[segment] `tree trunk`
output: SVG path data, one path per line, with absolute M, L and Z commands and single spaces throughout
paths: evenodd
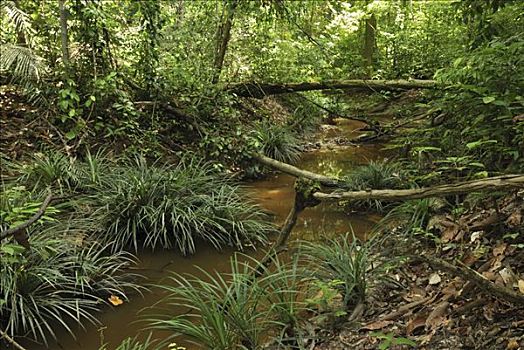
M 67 12 L 65 8 L 65 0 L 59 0 L 60 21 L 61 35 L 62 57 L 63 64 L 67 75 L 69 68 L 70 57 L 69 54 L 68 28 L 67 19 Z
M 376 45 L 376 36 L 377 20 L 375 15 L 371 13 L 371 16 L 365 20 L 365 26 L 364 43 L 363 52 L 363 56 L 366 68 L 366 76 L 368 79 L 372 77 L 373 73 L 373 69 Z
M 438 84 L 433 80 L 414 80 L 347 80 L 304 83 L 282 83 L 268 84 L 246 83 L 233 84 L 227 87 L 227 90 L 243 97 L 248 97 L 261 98 L 267 95 L 271 95 L 305 91 L 343 89 L 368 90 L 374 91 L 387 90 L 407 90 L 411 89 L 436 88 Z
M 230 39 L 231 35 L 231 30 L 235 12 L 237 5 L 237 0 L 229 1 L 225 4 L 226 8 L 225 18 L 220 25 L 217 31 L 216 42 L 216 48 L 214 62 L 213 66 L 214 70 L 212 81 L 213 85 L 214 84 L 218 83 L 223 66 L 225 56 Z

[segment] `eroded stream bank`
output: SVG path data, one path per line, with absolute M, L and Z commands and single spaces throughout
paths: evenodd
M 132 296 L 130 302 L 107 310 L 99 315 L 101 325 L 86 325 L 86 330 L 79 329 L 74 333 L 78 336 L 76 340 L 64 332 L 57 335 L 60 341 L 51 343 L 49 347 L 30 345 L 29 349 L 74 350 L 98 350 L 102 342 L 106 343 L 108 349 L 113 349 L 124 339 L 139 334 L 139 338 L 145 339 L 150 331 L 142 329 L 148 325 L 146 320 L 150 314 L 164 314 L 175 315 L 187 312 L 187 309 L 174 308 L 161 302 L 166 293 L 154 287 L 150 292 L 144 292 L 143 298 L 138 295 Z M 320 147 L 303 155 L 297 166 L 310 171 L 331 175 L 338 175 L 348 171 L 355 166 L 364 164 L 384 157 L 379 144 L 353 145 L 347 142 L 342 146 L 336 146 L 337 140 L 350 140 L 361 134 L 357 131 L 363 123 L 340 119 L 335 119 L 336 125 L 322 128 L 318 138 L 322 141 Z M 219 252 L 207 245 L 201 245 L 193 256 L 185 258 L 172 251 L 143 251 L 138 254 L 140 262 L 135 271 L 147 277 L 147 284 L 170 284 L 169 277 L 172 272 L 181 273 L 201 274 L 199 268 L 209 272 L 228 272 L 230 268 L 229 259 L 234 252 L 230 248 Z M 315 208 L 309 208 L 301 215 L 297 224 L 293 231 L 292 239 L 317 240 L 322 237 L 328 237 L 352 231 L 358 236 L 364 237 L 379 218 L 376 214 L 348 213 L 334 204 L 323 203 Z M 247 188 L 257 202 L 275 215 L 275 221 L 278 225 L 283 222 L 293 202 L 294 194 L 293 186 L 294 178 L 284 174 L 273 174 L 262 180 L 245 183 Z M 156 330 L 152 333 L 154 339 L 166 338 L 170 333 Z M 179 345 L 191 350 L 195 347 L 180 340 Z M 249 254 L 256 256 L 263 256 L 261 250 Z

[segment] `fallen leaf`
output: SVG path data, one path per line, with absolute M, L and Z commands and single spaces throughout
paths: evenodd
M 420 315 L 410 320 L 406 326 L 406 335 L 410 335 L 417 329 L 425 326 L 427 317 L 424 315 Z
M 516 211 L 510 215 L 506 221 L 506 225 L 510 228 L 513 228 L 518 226 L 522 224 L 522 215 L 520 212 Z
M 381 329 L 393 323 L 393 321 L 391 320 L 380 320 L 368 324 L 362 327 L 363 330 L 376 330 Z
M 442 242 L 446 243 L 451 241 L 457 234 L 459 230 L 459 228 L 456 224 L 455 226 L 451 226 L 446 228 L 442 233 L 441 238 Z
M 520 348 L 520 346 L 517 340 L 517 339 L 514 338 L 509 340 L 507 346 L 506 345 L 506 350 L 516 350 Z
M 445 320 L 445 315 L 450 304 L 446 301 L 439 303 L 435 308 L 429 315 L 425 322 L 426 328 L 429 329 L 435 329 L 439 327 Z
M 506 243 L 502 243 L 498 245 L 493 249 L 493 255 L 495 256 L 502 255 L 506 249 L 507 248 L 507 244 Z
M 111 304 L 115 306 L 119 306 L 119 305 L 123 304 L 123 303 L 122 299 L 117 296 L 113 295 L 111 295 L 108 299 L 108 300 Z
M 515 279 L 514 274 L 509 267 L 506 267 L 499 271 L 499 274 L 502 278 L 505 285 L 512 285 Z
M 481 274 L 487 279 L 491 281 L 494 281 L 496 278 L 496 274 L 494 272 L 490 271 L 486 271 Z
M 438 273 L 435 273 L 431 275 L 429 279 L 429 284 L 431 285 L 435 285 L 441 282 L 441 278 Z
M 480 238 L 482 231 L 476 231 L 472 233 L 470 238 L 470 242 L 473 243 L 478 239 Z
M 518 287 L 521 293 L 524 294 L 524 280 L 519 280 L 518 283 Z

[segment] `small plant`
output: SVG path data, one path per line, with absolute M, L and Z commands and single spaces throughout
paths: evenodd
M 377 338 L 382 340 L 378 348 L 380 350 L 384 350 L 388 349 L 392 346 L 401 345 L 405 345 L 411 347 L 415 347 L 418 345 L 413 340 L 403 337 L 395 337 L 393 332 L 386 334 L 379 332 L 374 332 L 369 335 Z
M 236 255 L 231 260 L 232 273 L 225 276 L 218 274 L 212 274 L 202 271 L 204 277 L 184 276 L 177 274 L 172 277 L 178 286 L 160 286 L 171 294 L 169 298 L 174 306 L 191 307 L 192 313 L 172 318 L 161 317 L 153 319 L 153 327 L 174 331 L 173 337 L 184 335 L 194 343 L 207 349 L 259 349 L 268 335 L 281 334 L 274 341 L 292 343 L 295 335 L 295 327 L 299 319 L 299 313 L 305 309 L 305 305 L 301 300 L 300 286 L 303 281 L 303 272 L 299 272 L 298 260 L 285 265 L 275 257 L 271 267 L 262 266 L 255 259 L 244 256 L 247 262 L 240 262 Z M 255 279 L 255 274 L 259 269 L 263 269 L 263 275 Z
M 210 274 L 202 270 L 206 280 L 193 276 L 184 276 L 177 274 L 172 277 L 177 286 L 160 286 L 172 294 L 169 298 L 174 306 L 189 306 L 193 311 L 189 314 L 167 319 L 156 319 L 153 323 L 154 328 L 166 329 L 174 332 L 174 336 L 181 334 L 189 338 L 191 342 L 209 349 L 225 350 L 238 349 L 243 345 L 249 348 L 257 348 L 261 339 L 260 335 L 268 327 L 267 312 L 259 310 L 259 306 L 263 291 L 249 273 L 250 268 L 233 258 L 231 262 L 233 269 L 230 279 L 218 274 Z
M 91 198 L 99 207 L 92 217 L 103 226 L 99 236 L 111 243 L 115 251 L 131 245 L 136 251 L 139 246 L 171 248 L 176 247 L 184 254 L 193 253 L 195 249 L 195 241 L 197 237 L 209 242 L 219 249 L 225 245 L 241 248 L 246 244 L 265 243 L 267 234 L 273 229 L 265 220 L 265 216 L 258 206 L 250 203 L 242 194 L 242 190 L 229 179 L 213 170 L 212 166 L 191 160 L 182 162 L 178 166 L 150 165 L 142 158 L 138 158 L 133 161 L 128 161 L 116 168 L 107 178 L 107 182 L 97 187 Z
M 273 124 L 265 121 L 258 124 L 254 132 L 255 144 L 255 148 L 259 148 L 263 154 L 269 157 L 285 163 L 295 163 L 300 157 L 301 149 L 299 141 L 291 129 L 287 127 Z
M 49 187 L 53 188 L 54 191 L 59 193 L 74 191 L 80 183 L 81 179 L 81 171 L 77 161 L 71 159 L 66 155 L 56 151 L 54 152 L 37 153 L 33 158 L 29 164 L 15 164 L 13 171 L 19 174 L 17 182 L 26 186 L 34 191 L 39 191 Z
M 362 244 L 353 236 L 347 235 L 338 239 L 330 239 L 326 244 L 305 242 L 301 243 L 301 253 L 313 269 L 312 274 L 317 279 L 326 283 L 333 283 L 333 281 L 339 281 L 333 286 L 342 294 L 344 305 L 348 308 L 357 304 L 365 300 L 367 288 L 367 271 L 369 267 L 368 254 L 366 246 Z
M 429 220 L 432 214 L 443 208 L 447 204 L 442 199 L 434 198 L 426 198 L 407 201 L 394 208 L 377 224 L 377 230 L 382 230 L 386 227 L 392 225 L 400 225 L 404 233 L 406 234 L 415 232 L 424 231 Z
M 149 335 L 144 341 L 140 341 L 136 338 L 129 337 L 123 340 L 114 350 L 148 350 L 152 349 L 153 342 L 151 339 L 151 335 Z M 173 350 L 186 350 L 182 347 L 178 347 L 168 347 L 168 349 Z M 104 344 L 97 350 L 109 350 L 106 344 Z
M 357 168 L 345 177 L 345 187 L 353 191 L 375 189 L 394 189 L 401 188 L 403 183 L 403 173 L 398 164 L 386 161 L 376 162 L 372 161 L 368 164 Z M 355 203 L 358 205 L 363 205 L 367 207 L 375 207 L 376 210 L 381 211 L 383 210 L 383 202 L 379 200 L 368 200 Z

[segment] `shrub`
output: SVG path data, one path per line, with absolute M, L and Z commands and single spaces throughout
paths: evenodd
M 211 243 L 217 248 L 227 245 L 243 248 L 244 244 L 266 243 L 266 234 L 271 231 L 271 226 L 264 221 L 265 217 L 261 210 L 243 196 L 241 188 L 233 183 L 231 179 L 216 172 L 210 165 L 191 160 L 182 162 L 176 166 L 160 165 L 148 165 L 143 158 L 138 158 L 133 162 L 129 161 L 123 165 L 115 168 L 107 179 L 107 183 L 99 186 L 93 192 L 93 200 L 99 207 L 94 214 L 94 218 L 104 228 L 100 233 L 103 239 L 112 243 L 113 251 L 132 245 L 136 251 L 139 245 L 155 248 L 158 244 L 164 248 L 176 247 L 184 254 L 195 252 L 195 240 L 199 238 Z

